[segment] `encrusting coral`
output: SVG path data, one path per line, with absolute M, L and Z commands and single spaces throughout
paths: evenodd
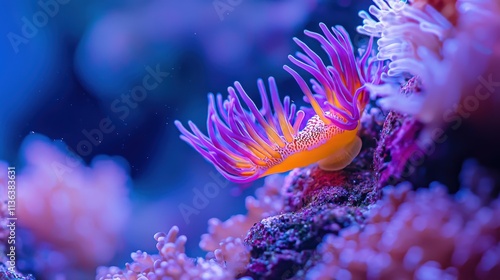
M 374 165 L 377 189 L 380 189 L 385 186 L 392 185 L 403 181 L 408 180 L 417 175 L 417 170 L 422 163 L 426 155 L 423 150 L 422 142 L 416 141 L 423 129 L 423 124 L 414 117 L 409 115 L 392 111 L 387 114 L 384 122 L 376 150 L 375 149 Z M 418 78 L 412 78 L 401 89 L 402 94 L 407 95 L 419 94 L 420 86 Z

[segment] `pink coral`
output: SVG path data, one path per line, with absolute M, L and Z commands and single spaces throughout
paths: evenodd
M 386 191 L 385 196 L 371 211 L 364 228 L 352 227 L 342 231 L 339 236 L 328 235 L 318 249 L 321 261 L 306 274 L 309 279 L 432 279 L 481 279 L 494 279 L 500 272 L 500 221 L 496 218 L 500 213 L 500 199 L 488 205 L 481 205 L 480 199 L 465 189 L 454 196 L 447 195 L 445 188 L 435 182 L 430 189 L 423 189 L 413 192 L 407 183 Z
M 115 253 L 120 242 L 120 235 L 127 217 L 129 204 L 127 186 L 129 177 L 118 161 L 105 157 L 96 158 L 89 168 L 83 165 L 77 166 L 81 162 L 70 161 L 63 151 L 44 137 L 32 136 L 24 143 L 24 157 L 27 164 L 18 176 L 18 185 L 23 187 L 18 189 L 18 215 L 20 226 L 30 231 L 35 238 L 36 245 L 49 244 L 52 256 L 59 256 L 61 262 L 49 261 L 43 264 L 39 263 L 40 272 L 47 277 L 53 274 L 66 273 L 74 270 L 91 271 L 97 265 L 111 260 Z M 39 258 L 38 261 L 42 261 L 46 258 Z
M 202 239 L 199 246 L 206 251 L 212 251 L 217 249 L 220 242 L 229 237 L 240 238 L 244 238 L 251 227 L 257 222 L 264 218 L 278 214 L 283 209 L 283 199 L 280 194 L 281 188 L 284 180 L 284 176 L 278 175 L 273 175 L 266 178 L 263 186 L 256 191 L 256 199 L 250 196 L 246 198 L 246 207 L 249 212 L 245 215 L 236 215 L 223 222 L 215 218 L 209 220 L 209 233 L 202 235 Z
M 8 195 L 8 179 L 7 174 L 8 166 L 6 162 L 0 161 L 0 230 L 0 280 L 34 280 L 35 278 L 31 275 L 23 276 L 16 268 L 12 269 L 10 261 L 10 257 L 6 255 L 10 252 L 10 246 L 16 244 L 7 244 L 10 233 L 10 230 L 8 226 L 10 221 L 6 219 L 10 217 L 7 201 L 8 201 L 7 193 Z
M 157 247 L 159 254 L 152 255 L 139 251 L 131 254 L 132 263 L 127 263 L 125 270 L 121 270 L 117 267 L 102 267 L 98 268 L 96 280 L 135 280 L 178 279 L 232 279 L 239 273 L 243 272 L 249 260 L 249 254 L 241 239 L 226 239 L 221 245 L 219 249 L 215 250 L 213 254 L 214 258 L 206 259 L 199 258 L 195 259 L 189 258 L 185 253 L 184 245 L 188 239 L 184 236 L 178 236 L 179 231 L 178 227 L 173 226 L 167 234 L 163 233 L 157 233 L 154 238 L 157 242 Z
M 160 233 L 155 235 L 159 254 L 150 255 L 140 251 L 132 254 L 133 263 L 127 265 L 123 271 L 117 267 L 102 267 L 98 269 L 96 280 L 119 279 L 133 280 L 140 279 L 164 279 L 161 277 L 170 277 L 174 279 L 199 279 L 201 274 L 206 279 L 232 279 L 245 271 L 250 260 L 250 251 L 242 241 L 251 227 L 264 218 L 278 214 L 283 209 L 283 200 L 280 193 L 284 178 L 280 175 L 273 175 L 266 178 L 264 186 L 256 191 L 256 197 L 246 197 L 247 215 L 236 215 L 223 222 L 217 219 L 210 219 L 209 224 L 209 233 L 202 236 L 200 247 L 204 250 L 209 252 L 206 259 L 199 258 L 195 259 L 186 256 L 184 246 L 187 240 L 185 236 L 177 236 L 179 231 L 178 227 L 173 227 L 168 234 Z

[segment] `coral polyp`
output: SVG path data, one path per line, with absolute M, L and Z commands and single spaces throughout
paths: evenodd
M 281 102 L 274 77 L 268 78 L 271 103 L 263 80 L 257 82 L 263 108 L 258 108 L 245 91 L 239 82 L 228 88 L 229 97 L 224 101 L 221 95 L 209 94 L 207 125 L 208 135 L 203 134 L 194 123 L 188 122 L 191 132 L 178 121 L 174 122 L 182 133 L 181 138 L 192 146 L 209 161 L 228 179 L 234 182 L 245 183 L 270 174 L 285 172 L 298 167 L 304 167 L 317 161 L 324 170 L 339 170 L 348 165 L 359 152 L 361 148 L 361 142 L 357 134 L 360 117 L 369 98 L 364 86 L 368 82 L 374 84 L 379 83 L 383 65 L 371 57 L 372 39 L 359 59 L 355 57 L 352 44 L 346 31 L 341 27 L 329 29 L 323 24 L 319 24 L 325 36 L 305 30 L 306 35 L 318 41 L 330 59 L 330 65 L 325 65 L 320 56 L 299 39 L 293 39 L 305 53 L 297 53 L 296 57 L 288 56 L 292 63 L 311 74 L 312 90 L 298 73 L 288 66 L 284 66 L 285 70 L 291 74 L 297 82 L 311 108 L 298 110 L 287 95 Z

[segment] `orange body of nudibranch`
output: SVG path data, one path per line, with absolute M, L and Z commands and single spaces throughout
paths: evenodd
M 274 78 L 269 78 L 271 106 L 263 80 L 257 81 L 263 107 L 259 110 L 238 82 L 228 89 L 229 97 L 223 101 L 221 95 L 209 94 L 209 102 L 207 123 L 208 135 L 204 135 L 193 123 L 189 122 L 191 133 L 176 120 L 176 124 L 182 134 L 181 138 L 191 145 L 208 160 L 228 179 L 235 182 L 248 182 L 267 175 L 286 171 L 318 162 L 321 168 L 328 170 L 338 170 L 348 165 L 359 152 L 361 148 L 361 141 L 357 135 L 361 114 L 369 98 L 364 86 L 366 82 L 379 83 L 382 64 L 371 58 L 372 39 L 361 58 L 355 58 L 352 45 L 345 30 L 341 27 L 333 28 L 331 33 L 324 24 L 319 24 L 325 36 L 305 30 L 305 34 L 317 40 L 331 59 L 331 65 L 325 65 L 318 55 L 296 37 L 295 41 L 305 53 L 297 53 L 297 58 L 289 56 L 292 63 L 312 74 L 312 90 L 297 72 L 287 66 L 283 66 L 295 79 L 305 95 L 305 101 L 312 106 L 298 111 L 287 95 L 281 103 Z M 241 99 L 248 109 L 242 108 Z

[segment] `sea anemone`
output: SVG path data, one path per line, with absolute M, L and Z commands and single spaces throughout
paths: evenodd
M 304 43 L 298 39 L 294 39 L 304 52 L 289 57 L 292 63 L 313 75 L 311 81 L 313 92 L 300 75 L 287 65 L 283 68 L 294 77 L 312 108 L 297 111 L 295 106 L 287 95 L 281 103 L 274 78 L 268 78 L 272 109 L 263 80 L 258 80 L 258 88 L 263 103 L 260 111 L 247 94 L 239 82 L 235 82 L 234 87 L 228 87 L 228 99 L 223 101 L 221 95 L 208 94 L 209 102 L 207 124 L 208 136 L 204 135 L 192 122 L 187 123 L 193 132 L 188 131 L 179 121 L 174 122 L 182 134 L 181 138 L 193 147 L 209 161 L 229 180 L 240 183 L 245 183 L 270 174 L 285 172 L 297 167 L 303 167 L 316 162 L 325 170 L 339 170 L 348 165 L 361 149 L 361 142 L 357 134 L 360 116 L 369 98 L 364 87 L 365 83 L 379 84 L 384 65 L 371 58 L 372 39 L 359 59 L 355 57 L 352 44 L 346 31 L 340 25 L 330 30 L 323 24 L 319 24 L 324 35 L 305 30 L 306 35 L 318 41 L 329 57 L 331 65 L 326 66 L 319 56 Z M 243 108 L 240 98 L 249 109 Z
M 436 10 L 432 5 L 425 3 L 427 1 L 410 1 L 409 5 L 405 1 L 397 0 L 374 0 L 375 5 L 370 6 L 369 13 L 365 11 L 360 11 L 359 15 L 363 20 L 363 25 L 356 29 L 359 33 L 375 37 L 381 37 L 378 41 L 379 50 L 377 57 L 381 60 L 391 60 L 388 73 L 391 77 L 405 73 L 417 74 L 413 71 L 416 64 L 418 65 L 421 60 L 418 51 L 419 48 L 425 48 L 439 54 L 443 41 L 449 33 L 452 26 L 448 19 Z
M 441 1 L 412 0 L 408 4 L 394 0 L 374 0 L 376 6 L 371 6 L 369 11 L 377 20 L 373 19 L 367 12 L 361 10 L 360 15 L 364 20 L 363 25 L 358 28 L 358 32 L 378 37 L 379 52 L 377 57 L 382 60 L 390 60 L 388 76 L 400 76 L 406 73 L 418 78 L 422 85 L 421 92 L 407 96 L 400 94 L 400 83 L 386 83 L 382 85 L 366 85 L 372 95 L 381 98 L 377 101 L 384 108 L 415 116 L 421 122 L 434 125 L 441 125 L 445 122 L 452 123 L 455 130 L 458 123 L 456 118 L 466 118 L 470 112 L 464 113 L 462 107 L 473 108 L 465 111 L 475 111 L 476 104 L 488 98 L 491 93 L 479 93 L 478 88 L 489 75 L 498 71 L 498 38 L 500 5 L 497 1 L 490 0 L 478 1 L 471 0 Z

